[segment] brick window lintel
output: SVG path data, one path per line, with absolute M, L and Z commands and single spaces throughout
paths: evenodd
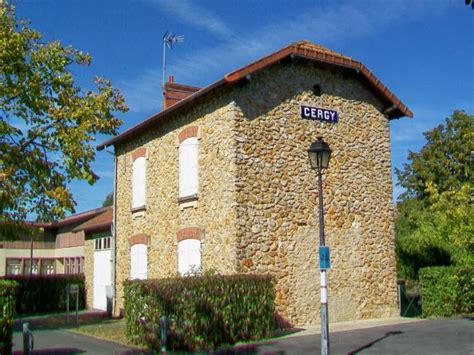
M 149 236 L 145 234 L 136 234 L 131 237 L 130 236 L 129 242 L 130 246 L 136 245 L 137 244 L 141 244 L 148 245 L 149 243 Z
M 184 240 L 189 239 L 201 240 L 203 232 L 201 228 L 197 227 L 189 227 L 181 229 L 177 233 L 177 241 L 179 242 Z

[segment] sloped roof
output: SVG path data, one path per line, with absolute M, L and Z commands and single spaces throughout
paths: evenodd
M 82 230 L 86 233 L 92 233 L 97 232 L 106 231 L 110 230 L 113 218 L 113 211 L 112 207 L 107 207 L 99 214 L 78 226 L 72 231 L 77 232 Z
M 59 228 L 67 226 L 72 224 L 79 223 L 86 221 L 96 216 L 101 214 L 112 207 L 102 207 L 71 215 L 60 220 L 52 222 L 32 222 L 28 221 L 24 222 L 28 225 L 31 225 L 37 227 L 43 227 L 49 229 Z
M 175 112 L 183 107 L 188 105 L 201 97 L 225 86 L 232 85 L 249 76 L 259 71 L 288 57 L 293 58 L 302 58 L 320 63 L 354 70 L 360 80 L 364 81 L 368 87 L 372 89 L 379 98 L 391 105 L 388 115 L 390 119 L 403 117 L 404 116 L 413 117 L 413 114 L 405 104 L 399 99 L 362 63 L 349 57 L 319 45 L 306 41 L 300 41 L 291 44 L 284 48 L 247 65 L 229 73 L 223 78 L 208 86 L 203 88 L 166 109 L 148 118 L 118 135 L 104 142 L 97 146 L 97 150 L 102 150 L 107 146 L 119 144 L 134 136 L 143 132 L 151 126 L 170 114 Z

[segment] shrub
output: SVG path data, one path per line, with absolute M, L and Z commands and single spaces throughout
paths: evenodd
M 441 267 L 428 267 L 420 270 L 420 280 L 422 300 L 422 309 L 424 317 L 435 316 L 450 316 L 460 314 L 470 314 L 474 313 L 474 266 L 468 267 Z
M 53 312 L 62 311 L 66 310 L 66 284 L 79 284 L 79 308 L 84 310 L 86 301 L 85 288 L 85 279 L 83 274 L 78 275 L 41 275 L 25 276 L 21 275 L 15 276 L 7 276 L 6 279 L 13 280 L 19 284 L 16 305 L 16 311 L 20 314 L 31 314 Z M 70 300 L 70 309 L 75 309 L 75 295 Z
M 125 301 L 126 335 L 133 343 L 145 345 L 156 351 L 160 349 L 160 317 L 165 316 L 173 320 L 168 335 L 168 345 L 170 349 L 191 351 L 215 348 L 225 344 L 233 344 L 240 341 L 257 340 L 268 336 L 275 326 L 275 309 L 274 304 L 275 296 L 273 279 L 269 276 L 255 275 L 208 276 L 189 277 L 125 282 Z
M 15 313 L 15 304 L 17 287 L 18 285 L 12 281 L 0 280 L 0 354 L 11 354 L 12 344 L 12 335 L 13 321 Z

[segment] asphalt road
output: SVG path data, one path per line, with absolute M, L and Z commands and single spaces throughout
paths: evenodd
M 330 333 L 330 354 L 412 354 L 421 355 L 425 354 L 434 355 L 441 354 L 474 355 L 474 317 L 468 318 L 430 320 L 412 323 L 408 323 L 364 329 Z M 320 335 L 296 336 L 278 339 L 257 347 L 260 353 L 273 354 L 320 354 Z
M 474 355 L 474 317 L 466 318 L 430 320 L 420 322 L 396 324 L 364 329 L 335 332 L 330 332 L 330 349 L 332 354 L 424 354 L 435 355 L 439 354 Z M 114 343 L 63 330 L 42 330 L 34 332 L 35 340 L 35 349 L 34 354 L 76 354 L 80 353 L 103 354 L 141 354 L 140 350 Z M 257 353 L 269 355 L 284 354 L 320 354 L 320 334 L 279 338 L 269 341 L 237 347 L 231 350 L 216 352 L 220 354 L 238 354 Z M 14 353 L 21 354 L 22 344 L 22 332 L 14 332 Z
M 68 330 L 33 330 L 34 342 L 34 349 L 33 354 L 46 354 L 65 355 L 86 353 L 99 355 L 106 354 L 141 354 L 140 350 L 135 348 L 129 347 L 119 344 L 67 331 Z M 23 341 L 21 332 L 15 332 L 13 336 L 13 354 L 23 354 Z

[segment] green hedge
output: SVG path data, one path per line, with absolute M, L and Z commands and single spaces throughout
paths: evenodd
M 11 354 L 12 346 L 12 335 L 13 321 L 15 313 L 15 306 L 16 294 L 18 285 L 14 282 L 5 280 L 0 280 L 0 354 Z
M 125 281 L 124 299 L 127 337 L 134 343 L 147 346 L 157 352 L 160 348 L 160 331 L 159 320 L 162 315 L 173 320 L 168 337 L 168 349 L 192 351 L 207 349 L 214 349 L 225 344 L 233 344 L 240 341 L 249 341 L 268 337 L 275 326 L 275 309 L 274 305 L 275 295 L 273 279 L 269 276 L 257 275 L 235 275 L 229 276 L 215 275 L 138 281 Z
M 450 316 L 462 314 L 474 314 L 474 267 L 457 267 L 449 266 L 447 267 L 441 266 L 439 267 L 433 267 L 421 268 L 419 276 L 422 299 L 422 309 L 424 317 L 435 316 Z
M 19 284 L 17 295 L 16 310 L 18 314 L 31 314 L 55 312 L 66 310 L 66 294 L 65 289 L 67 284 L 79 284 L 79 308 L 84 309 L 86 304 L 85 283 L 85 279 L 82 273 L 77 275 L 55 275 L 11 276 L 6 277 L 5 279 L 14 280 Z M 75 295 L 70 300 L 70 308 L 75 310 Z

